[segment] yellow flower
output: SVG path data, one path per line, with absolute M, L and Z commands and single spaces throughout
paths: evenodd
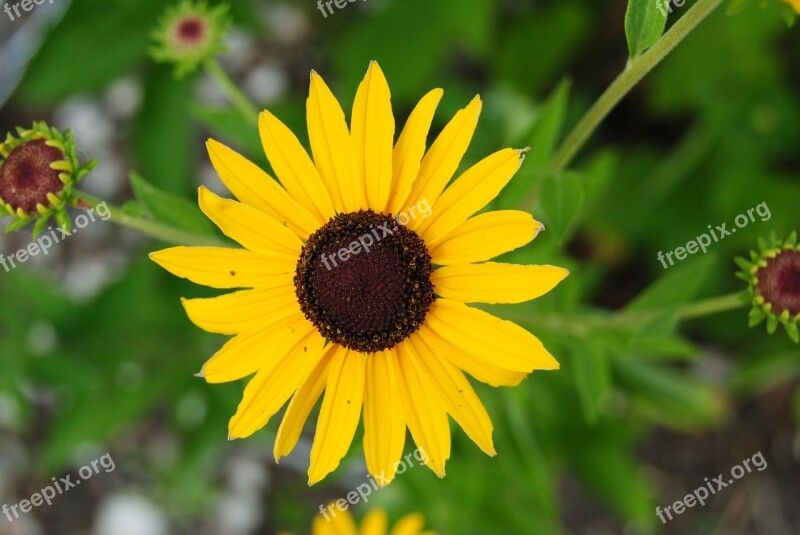
M 448 412 L 483 451 L 494 456 L 491 420 L 464 373 L 493 386 L 516 385 L 533 370 L 554 370 L 560 366 L 536 337 L 520 327 L 465 303 L 517 303 L 542 296 L 569 274 L 560 267 L 493 263 L 486 260 L 529 243 L 542 227 L 527 212 L 508 210 L 477 214 L 500 192 L 522 164 L 522 150 L 502 149 L 472 166 L 445 189 L 460 163 L 475 130 L 481 108 L 479 96 L 452 118 L 425 154 L 427 133 L 443 91 L 433 89 L 416 105 L 396 143 L 389 88 L 379 65 L 373 61 L 356 94 L 349 130 L 342 109 L 322 78 L 312 71 L 306 117 L 313 161 L 292 132 L 267 110 L 259 118 L 261 141 L 280 184 L 253 163 L 215 140 L 207 142 L 211 160 L 224 183 L 240 202 L 221 198 L 201 187 L 198 201 L 203 212 L 244 249 L 205 247 L 177 247 L 153 253 L 150 258 L 172 273 L 203 285 L 222 289 L 250 288 L 214 298 L 184 300 L 187 315 L 196 325 L 211 332 L 235 336 L 205 364 L 199 375 L 211 383 L 233 381 L 254 375 L 229 426 L 229 439 L 246 438 L 262 427 L 292 397 L 280 426 L 274 448 L 276 461 L 294 449 L 309 414 L 324 391 L 310 460 L 309 485 L 335 470 L 350 447 L 363 410 L 365 456 L 368 469 L 381 486 L 393 480 L 403 452 L 407 425 L 428 466 L 442 478 L 451 447 Z
M 789 4 L 794 10 L 796 12 L 800 15 L 800 0 L 785 0 L 785 2 Z
M 407 515 L 399 520 L 389 532 L 388 527 L 388 519 L 386 513 L 380 509 L 373 509 L 365 516 L 359 531 L 353 518 L 347 510 L 341 511 L 337 509 L 333 511 L 326 511 L 325 516 L 321 515 L 316 516 L 312 525 L 312 535 L 388 535 L 427 535 L 438 535 L 433 531 L 423 531 L 424 519 L 422 515 L 415 513 Z M 283 533 L 279 535 L 290 535 Z

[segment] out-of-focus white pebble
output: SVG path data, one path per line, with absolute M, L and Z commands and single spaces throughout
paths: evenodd
M 244 81 L 244 89 L 249 96 L 261 104 L 271 104 L 285 95 L 289 85 L 289 81 L 287 73 L 278 65 L 272 62 L 263 62 L 251 69 Z
M 57 334 L 51 323 L 39 321 L 33 324 L 28 331 L 26 341 L 27 349 L 31 354 L 39 356 L 45 355 L 53 351 L 57 343 Z
M 155 504 L 140 496 L 129 494 L 117 494 L 107 499 L 101 503 L 95 517 L 93 535 L 166 535 L 168 531 L 168 523 L 165 515 Z
M 54 110 L 54 125 L 60 129 L 64 130 L 68 128 L 72 129 L 75 134 L 78 147 L 83 150 L 90 149 L 92 155 L 103 151 L 104 147 L 108 153 L 114 139 L 115 127 L 111 119 L 105 112 L 101 104 L 96 101 L 83 97 L 75 97 L 67 100 Z
M 120 253 L 111 252 L 107 253 L 99 253 L 91 257 L 85 256 L 74 261 L 66 268 L 64 276 L 64 285 L 71 297 L 80 300 L 87 300 L 95 295 L 109 282 L 114 278 L 116 274 L 126 263 L 125 256 Z
M 270 34 L 277 41 L 284 44 L 290 44 L 298 42 L 304 39 L 308 33 L 310 26 L 305 14 L 295 6 L 283 2 L 270 5 L 263 5 L 261 14 L 268 27 Z
M 107 113 L 116 119 L 124 120 L 131 117 L 135 114 L 139 107 L 142 99 L 142 88 L 140 82 L 135 78 L 131 76 L 127 76 L 117 80 L 110 85 L 105 94 L 104 102 Z
M 228 477 L 225 493 L 219 502 L 212 520 L 217 526 L 215 532 L 230 535 L 249 535 L 259 526 L 264 516 L 262 494 L 269 482 L 264 463 L 250 457 L 234 457 L 227 462 L 225 473 Z
M 205 186 L 218 195 L 225 197 L 231 197 L 231 193 L 222 182 L 213 166 L 209 163 L 205 162 L 201 164 L 197 176 L 198 186 Z
M 253 55 L 255 47 L 255 41 L 252 36 L 239 30 L 234 27 L 226 36 L 223 43 L 227 50 L 220 56 L 220 63 L 229 71 L 240 71 L 246 68 Z

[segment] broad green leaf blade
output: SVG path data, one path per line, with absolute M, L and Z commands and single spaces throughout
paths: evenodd
M 568 237 L 571 230 L 577 220 L 584 202 L 585 194 L 582 177 L 578 173 L 568 172 L 561 175 L 548 174 L 544 179 L 539 190 L 539 198 L 540 212 L 547 228 L 553 231 L 560 241 L 564 242 Z
M 630 395 L 633 409 L 642 416 L 675 429 L 688 431 L 706 428 L 719 424 L 728 410 L 728 403 L 722 392 L 707 384 L 663 366 L 635 359 L 612 359 L 614 381 Z
M 570 82 L 564 79 L 543 104 L 538 115 L 529 131 L 520 140 L 520 147 L 531 146 L 531 151 L 526 156 L 524 165 L 529 165 L 535 167 L 541 167 L 546 165 L 555 149 L 557 143 L 560 139 L 570 93 Z
M 140 62 L 145 61 L 150 28 L 165 4 L 158 0 L 143 0 L 139 2 L 122 4 L 116 1 L 111 8 L 106 0 L 83 0 L 79 2 L 72 2 L 67 13 L 46 39 L 42 47 L 31 63 L 15 97 L 26 103 L 45 104 L 54 104 L 74 93 L 98 90 L 125 73 Z
M 130 181 L 135 195 L 153 219 L 192 232 L 207 235 L 214 235 L 214 228 L 202 213 L 197 205 L 183 198 L 160 190 L 133 171 L 130 176 Z
M 625 18 L 625 29 L 630 57 L 634 58 L 640 55 L 648 48 L 657 42 L 663 33 L 666 25 L 669 4 L 668 0 L 629 0 Z
M 573 377 L 587 423 L 592 424 L 596 423 L 603 404 L 607 398 L 611 388 L 610 368 L 607 357 L 598 344 L 576 339 L 571 342 L 571 369 Z
M 266 160 L 262 147 L 257 126 L 245 120 L 239 112 L 232 108 L 213 107 L 195 104 L 190 106 L 189 110 L 193 118 L 198 121 L 201 125 L 211 132 L 215 139 L 230 146 L 239 152 L 243 152 L 250 160 L 262 166 L 266 165 Z
M 133 147 L 136 160 L 134 167 L 148 177 L 151 182 L 160 188 L 173 194 L 184 195 L 189 193 L 194 186 L 191 179 L 198 146 L 195 129 L 187 110 L 193 94 L 195 78 L 191 76 L 178 80 L 174 78 L 172 66 L 158 66 L 151 74 L 145 85 L 145 91 L 142 107 L 134 123 L 133 138 Z
M 670 309 L 687 302 L 695 296 L 703 283 L 715 260 L 714 255 L 708 254 L 707 255 L 687 262 L 683 265 L 673 267 L 662 277 L 645 290 L 632 302 L 626 308 L 626 312 L 640 311 L 656 309 Z

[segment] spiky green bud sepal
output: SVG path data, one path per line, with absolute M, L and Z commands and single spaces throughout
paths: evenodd
M 193 2 L 189 0 L 183 0 L 178 4 L 167 8 L 158 25 L 151 34 L 156 44 L 150 50 L 150 54 L 156 61 L 176 64 L 175 75 L 179 78 L 191 73 L 201 65 L 225 50 L 222 41 L 230 26 L 231 21 L 228 15 L 228 4 L 222 4 L 212 7 L 203 2 Z
M 786 240 L 780 240 L 773 234 L 769 241 L 759 238 L 758 243 L 758 251 L 751 251 L 749 260 L 738 256 L 735 261 L 741 270 L 736 276 L 748 283 L 748 287 L 752 300 L 752 307 L 749 314 L 749 326 L 753 327 L 766 320 L 767 324 L 767 331 L 771 334 L 775 332 L 779 324 L 783 325 L 790 339 L 796 343 L 800 343 L 800 247 L 797 243 L 797 234 L 794 230 Z
M 33 233 L 34 239 L 43 230 L 51 216 L 55 218 L 58 224 L 67 231 L 71 230 L 71 224 L 65 210 L 66 206 L 74 203 L 73 194 L 74 186 L 94 169 L 97 162 L 93 160 L 81 165 L 77 157 L 74 136 L 70 129 L 62 133 L 44 121 L 34 122 L 30 130 L 18 127 L 16 136 L 9 133 L 0 145 L 0 216 L 11 216 L 15 219 L 4 229 L 6 234 L 22 228 L 34 221 Z

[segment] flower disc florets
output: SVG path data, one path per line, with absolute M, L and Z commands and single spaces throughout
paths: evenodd
M 737 276 L 748 282 L 753 302 L 753 307 L 750 312 L 750 327 L 754 326 L 766 319 L 768 332 L 773 334 L 779 323 L 784 325 L 790 338 L 796 343 L 800 343 L 800 286 L 800 248 L 797 244 L 797 233 L 793 232 L 786 241 L 777 240 L 773 235 L 769 243 L 759 239 L 759 252 L 751 251 L 751 259 L 736 258 L 737 263 L 742 270 Z
M 8 134 L 0 146 L 0 216 L 12 216 L 16 219 L 4 229 L 7 233 L 21 228 L 35 219 L 34 236 L 38 235 L 47 222 L 50 216 L 54 216 L 60 225 L 69 229 L 69 219 L 63 209 L 71 202 L 74 185 L 88 174 L 97 162 L 92 161 L 82 166 L 78 162 L 73 134 L 68 129 L 64 134 L 43 122 L 35 122 L 30 129 L 17 128 L 17 135 Z
M 185 0 L 179 4 L 168 8 L 157 27 L 152 34 L 156 46 L 150 50 L 154 60 L 176 64 L 176 76 L 181 77 L 194 71 L 202 64 L 224 50 L 221 42 L 228 30 L 230 23 L 227 12 L 228 6 L 223 4 L 210 8 L 205 2 L 195 3 Z

